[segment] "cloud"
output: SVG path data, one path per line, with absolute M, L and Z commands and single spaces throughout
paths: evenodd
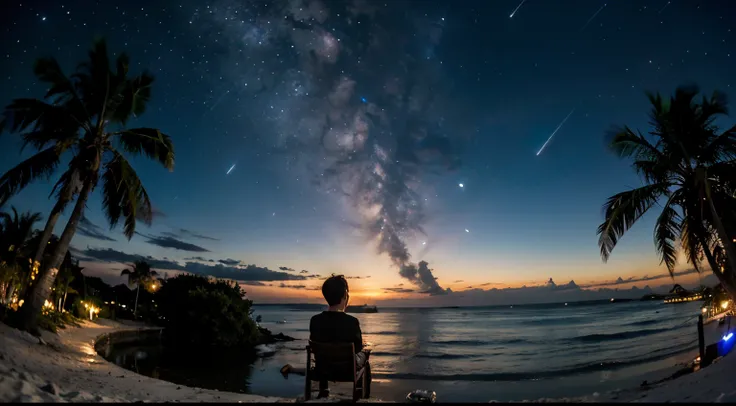
M 421 293 L 427 293 L 431 295 L 444 295 L 452 292 L 450 288 L 444 289 L 440 286 L 430 270 L 426 261 L 420 261 L 417 266 L 411 263 L 406 264 L 401 266 L 400 271 L 401 276 L 407 279 L 419 288 Z
M 244 267 L 235 267 L 218 264 L 213 265 L 196 262 L 187 262 L 183 265 L 175 261 L 158 259 L 148 256 L 130 254 L 111 249 L 102 249 L 88 248 L 84 250 L 74 249 L 74 255 L 83 261 L 93 261 L 131 263 L 138 260 L 145 260 L 155 269 L 168 269 L 182 271 L 219 278 L 231 279 L 237 281 L 272 281 L 307 280 L 305 276 L 291 274 L 272 270 L 254 265 L 248 265 Z
M 191 261 L 195 260 L 205 262 L 213 262 L 213 260 L 209 259 L 209 260 L 204 258 L 200 256 L 193 256 L 195 257 L 184 258 L 185 261 Z
M 301 270 L 300 273 L 302 274 L 306 274 L 309 272 L 306 270 Z
M 405 306 L 410 305 L 460 306 L 480 306 L 570 302 L 588 300 L 603 300 L 612 298 L 627 298 L 638 299 L 654 290 L 649 287 L 638 289 L 612 289 L 608 288 L 590 289 L 583 289 L 573 281 L 560 285 L 556 284 L 553 280 L 549 280 L 544 283 L 536 286 L 531 286 L 483 289 L 470 286 L 465 290 L 447 295 L 438 295 L 431 297 L 414 297 L 397 300 L 388 299 L 379 301 L 383 306 L 389 306 L 400 303 Z M 409 293 L 398 288 L 384 288 L 386 292 Z
M 256 286 L 269 286 L 259 281 L 239 281 L 239 283 L 241 283 L 245 285 Z
M 383 288 L 384 291 L 398 293 L 415 293 L 416 291 L 412 289 L 397 287 L 391 287 L 387 288 Z
M 229 259 L 221 259 L 217 261 L 220 263 L 226 265 L 233 266 L 238 265 L 242 262 L 239 260 L 238 260 L 227 258 Z
M 669 278 L 671 277 L 669 273 L 664 273 L 666 274 L 662 274 L 651 276 L 647 275 L 640 277 L 630 277 L 626 279 L 619 277 L 614 281 L 601 282 L 580 286 L 586 288 L 594 288 L 612 286 L 628 283 L 633 283 L 649 281 L 660 279 Z M 672 276 L 676 277 L 681 276 L 697 273 L 697 270 L 693 269 L 687 270 L 674 272 Z
M 147 239 L 147 243 L 155 245 L 166 248 L 171 248 L 184 251 L 195 252 L 210 252 L 208 249 L 189 243 L 183 241 L 173 237 L 167 236 L 156 236 L 143 234 L 139 232 L 135 233 Z
M 183 228 L 179 228 L 174 232 L 161 232 L 160 234 L 167 237 L 177 238 L 184 237 L 188 237 L 206 240 L 215 241 L 220 241 L 219 239 L 203 235 Z
M 302 284 L 292 285 L 286 284 L 282 282 L 278 286 L 278 287 L 283 288 L 304 289 L 308 287 L 307 286 Z
M 465 281 L 462 280 L 456 280 L 452 283 L 461 283 Z
M 283 266 L 280 266 L 279 269 L 283 271 L 294 272 L 295 272 L 295 269 Z M 307 272 L 303 272 L 301 273 L 305 273 Z
M 78 224 L 77 229 L 77 233 L 91 238 L 96 239 L 103 241 L 116 241 L 116 240 L 104 234 L 100 227 L 96 225 L 83 215 Z

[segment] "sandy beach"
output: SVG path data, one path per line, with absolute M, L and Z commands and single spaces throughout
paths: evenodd
M 281 398 L 225 392 L 188 387 L 139 375 L 108 362 L 95 353 L 93 346 L 95 338 L 102 334 L 120 330 L 141 328 L 140 326 L 99 319 L 95 322 L 85 321 L 80 328 L 69 327 L 58 334 L 44 332 L 41 340 L 0 323 L 0 402 L 131 402 L 140 401 L 171 402 L 294 402 L 298 399 Z M 575 398 L 553 399 L 548 398 L 520 400 L 526 402 L 566 401 L 571 402 L 731 402 L 736 401 L 736 388 L 732 383 L 732 376 L 736 369 L 736 357 L 726 356 L 703 370 L 645 388 L 630 388 L 604 393 Z
M 80 328 L 70 327 L 59 331 L 58 335 L 44 331 L 42 336 L 43 344 L 35 337 L 0 323 L 0 402 L 127 402 L 142 401 L 165 402 L 291 402 L 295 400 L 192 388 L 139 375 L 108 362 L 98 355 L 93 348 L 95 337 L 117 330 L 139 328 L 134 325 L 126 325 L 106 319 L 99 319 L 94 322 L 85 321 Z

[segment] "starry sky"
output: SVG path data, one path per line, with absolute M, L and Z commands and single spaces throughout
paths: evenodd
M 636 296 L 643 287 L 671 286 L 672 281 L 656 257 L 652 237 L 655 214 L 646 216 L 622 240 L 607 264 L 601 263 L 595 227 L 603 220 L 601 206 L 608 196 L 642 183 L 630 168 L 605 149 L 605 133 L 615 124 L 646 130 L 648 106 L 645 91 L 672 93 L 678 84 L 697 83 L 705 94 L 719 89 L 733 98 L 736 87 L 736 33 L 729 22 L 736 13 L 736 3 L 728 0 L 614 1 L 575 0 L 385 1 L 352 0 L 72 1 L 7 1 L 2 14 L 0 100 L 5 104 L 18 97 L 41 97 L 45 89 L 32 77 L 33 60 L 53 55 L 70 74 L 98 36 L 106 38 L 110 52 L 128 52 L 134 74 L 146 69 L 156 76 L 148 109 L 129 126 L 158 128 L 172 137 L 176 148 L 176 169 L 171 173 L 142 158 L 132 159 L 157 212 L 152 227 L 141 226 L 129 242 L 118 228 L 110 230 L 102 213 L 100 193 L 92 195 L 72 248 L 88 273 L 118 284 L 125 265 L 142 256 L 171 276 L 184 270 L 239 280 L 256 302 L 319 302 L 321 278 L 334 273 L 350 276 L 353 301 L 395 305 L 480 304 L 549 300 L 550 289 L 564 299 L 608 297 L 613 289 Z M 34 183 L 8 203 L 21 209 L 49 213 L 51 180 Z M 9 169 L 33 151 L 19 152 L 20 143 L 14 134 L 0 135 L 0 172 Z M 694 284 L 704 280 L 680 260 L 676 281 Z

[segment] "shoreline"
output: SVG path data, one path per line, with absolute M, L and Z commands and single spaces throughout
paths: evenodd
M 165 402 L 184 402 L 291 403 L 300 402 L 300 398 L 286 398 L 227 392 L 190 387 L 144 376 L 120 367 L 98 355 L 94 347 L 95 341 L 102 336 L 116 331 L 139 330 L 144 325 L 99 319 L 94 322 L 84 321 L 80 327 L 68 327 L 55 334 L 44 331 L 40 339 L 0 323 L 0 402 L 129 402 L 142 401 Z M 578 397 L 546 398 L 519 400 L 513 402 L 602 402 L 606 401 L 623 402 L 670 402 L 674 401 L 705 402 L 736 402 L 736 390 L 731 381 L 736 368 L 736 356 L 725 356 L 706 368 L 649 386 L 620 389 Z M 331 402 L 337 399 L 316 400 L 317 403 Z M 383 383 L 375 382 L 379 388 Z

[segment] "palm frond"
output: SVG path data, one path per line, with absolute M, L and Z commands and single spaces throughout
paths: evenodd
M 59 164 L 59 157 L 55 147 L 50 147 L 32 156 L 6 172 L 0 179 L 0 206 L 11 197 L 27 186 L 32 181 L 45 176 L 47 178 L 52 174 Z
M 111 83 L 112 75 L 110 67 L 106 44 L 103 39 L 96 39 L 88 53 L 88 59 L 78 65 L 76 71 L 72 76 L 84 102 L 87 110 L 94 116 L 99 119 L 101 115 L 106 109 L 108 100 L 110 96 L 110 91 L 115 85 Z
M 677 258 L 677 251 L 675 247 L 675 241 L 681 233 L 681 217 L 673 206 L 671 196 L 661 213 L 656 222 L 654 232 L 654 239 L 656 250 L 660 257 L 660 264 L 664 262 L 672 276 Z
M 129 240 L 135 233 L 136 218 L 140 218 L 148 225 L 152 220 L 152 213 L 150 200 L 146 191 L 136 173 L 125 157 L 118 153 L 113 151 L 113 158 L 105 166 L 105 171 L 103 175 L 103 208 L 109 221 L 111 228 L 117 224 L 121 216 L 125 218 L 124 233 Z
M 648 210 L 655 204 L 660 197 L 666 193 L 668 184 L 652 184 L 635 189 L 619 193 L 609 198 L 603 206 L 605 221 L 598 227 L 597 232 L 599 239 L 598 243 L 603 261 L 606 262 L 618 241 L 629 228 Z
M 717 163 L 725 160 L 729 161 L 736 160 L 736 127 L 735 125 L 718 136 L 704 148 L 699 160 L 706 163 Z
M 637 134 L 628 127 L 619 128 L 615 127 L 608 133 L 611 140 L 608 147 L 621 158 L 627 158 L 632 157 L 636 159 L 650 160 L 654 161 L 664 159 L 664 157 L 661 152 L 644 137 L 641 133 Z
M 140 75 L 125 82 L 125 85 L 120 94 L 121 98 L 119 105 L 113 110 L 111 119 L 124 125 L 131 116 L 136 117 L 145 112 L 146 106 L 151 96 L 151 88 L 154 78 L 151 74 L 145 72 Z
M 171 171 L 174 166 L 174 148 L 170 137 L 157 129 L 151 128 L 136 128 L 119 132 L 120 141 L 125 151 L 135 154 L 143 153 L 150 158 L 155 159 L 165 167 Z
M 34 65 L 34 73 L 39 80 L 50 85 L 45 96 L 47 98 L 52 98 L 57 102 L 64 101 L 68 101 L 76 97 L 75 96 L 73 85 L 69 78 L 64 74 L 58 62 L 55 58 L 38 58 Z

